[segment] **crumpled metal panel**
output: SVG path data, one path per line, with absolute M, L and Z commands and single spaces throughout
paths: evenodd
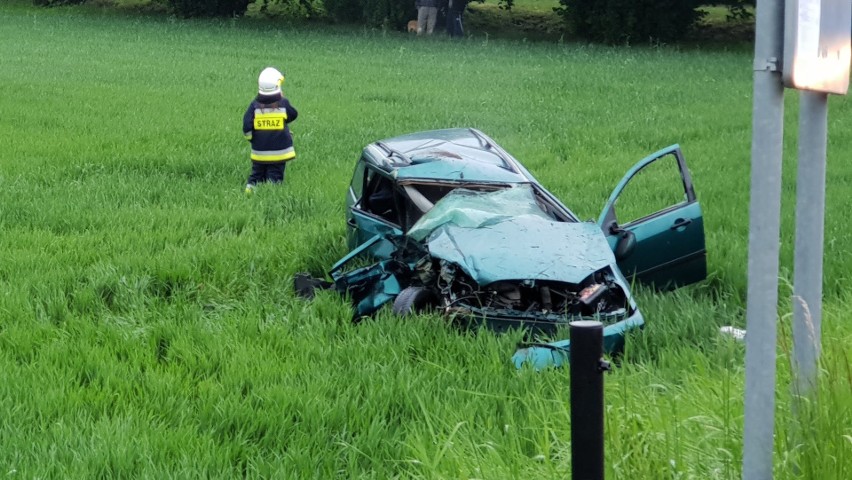
M 534 344 L 518 349 L 511 359 L 518 369 L 529 366 L 536 370 L 540 370 L 550 367 L 558 368 L 570 362 L 570 340 L 567 339 L 543 344 Z M 634 329 L 644 327 L 644 318 L 637 309 L 632 316 L 622 321 L 604 327 L 603 335 L 604 351 L 610 353 L 623 350 L 626 333 Z
M 412 226 L 407 235 L 418 240 L 426 238 L 429 252 L 432 257 L 455 263 L 481 286 L 500 280 L 549 280 L 578 283 L 596 271 L 615 263 L 615 259 L 604 235 L 595 223 L 554 222 L 539 208 L 530 185 L 520 185 L 515 187 L 486 193 L 457 189 L 442 199 Z
M 411 163 L 407 165 L 398 165 L 392 170 L 396 178 L 430 179 L 448 181 L 523 183 L 531 180 L 526 171 L 509 163 L 510 156 L 499 148 L 481 132 L 466 128 L 457 128 L 409 134 L 382 140 L 376 143 L 393 149 L 408 158 Z
M 384 261 L 343 274 L 336 274 L 334 286 L 341 294 L 348 295 L 355 305 L 355 319 L 372 314 L 385 304 L 392 301 L 400 292 L 402 288 L 398 276 L 400 269 L 398 263 L 391 261 Z
M 543 220 L 533 215 L 502 220 L 498 223 L 478 228 L 467 228 L 445 225 L 436 230 L 429 239 L 428 246 L 431 255 L 457 264 L 482 287 L 495 281 L 514 279 L 547 280 L 574 283 L 579 283 L 596 271 L 615 263 L 614 256 L 598 226 L 590 223 L 566 223 Z

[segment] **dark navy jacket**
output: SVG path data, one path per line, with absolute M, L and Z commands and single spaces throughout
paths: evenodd
M 246 110 L 243 121 L 243 131 L 245 136 L 251 143 L 251 160 L 261 162 L 280 162 L 290 160 L 296 156 L 290 131 L 288 124 L 296 119 L 298 115 L 297 110 L 291 106 L 288 100 L 282 97 L 277 107 L 272 107 L 276 104 L 262 104 L 255 99 Z

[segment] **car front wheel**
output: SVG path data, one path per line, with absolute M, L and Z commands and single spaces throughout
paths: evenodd
M 400 315 L 405 315 L 422 312 L 437 305 L 437 297 L 434 291 L 425 287 L 415 286 L 404 288 L 393 302 L 393 313 Z

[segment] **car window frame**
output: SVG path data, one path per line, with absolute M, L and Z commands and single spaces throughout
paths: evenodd
M 352 205 L 353 212 L 363 215 L 392 227 L 398 230 L 402 230 L 401 215 L 399 211 L 399 197 L 403 195 L 398 191 L 398 186 L 394 178 L 382 170 L 366 162 L 365 163 L 362 195 Z M 370 210 L 365 209 L 364 200 L 368 193 L 370 182 L 377 178 L 381 178 L 390 183 L 393 194 L 393 206 L 398 222 L 395 222 L 382 215 Z M 366 208 L 370 208 L 369 201 Z
M 537 182 L 528 182 L 532 189 L 538 200 L 550 208 L 546 209 L 542 208 L 545 213 L 554 218 L 555 221 L 576 223 L 580 221 L 578 217 L 553 194 Z
M 654 219 L 675 209 L 680 208 L 698 201 L 694 188 L 689 170 L 679 144 L 674 144 L 650 155 L 637 162 L 622 178 L 610 195 L 597 222 L 605 232 L 611 232 L 615 229 L 619 229 Z M 617 214 L 615 206 L 620 195 L 635 176 L 650 164 L 654 163 L 667 155 L 674 155 L 680 174 L 681 183 L 686 195 L 686 199 L 660 210 L 655 211 L 624 224 L 618 223 Z
M 688 170 L 684 170 L 685 166 L 681 158 L 675 150 L 667 153 L 644 165 L 633 173 L 628 180 L 619 191 L 618 196 L 613 204 L 613 214 L 617 224 L 623 227 L 628 227 L 658 217 L 696 201 L 694 190 L 690 188 L 691 184 L 685 177 L 688 176 Z M 631 183 L 636 176 L 640 175 L 643 171 L 669 155 L 674 157 L 678 170 L 681 182 L 680 184 L 683 190 L 684 198 L 678 202 L 648 214 L 623 223 L 619 222 L 617 208 L 616 208 L 621 195 Z
M 352 202 L 353 205 L 358 203 L 361 199 L 366 181 L 366 175 L 367 163 L 365 157 L 362 155 L 356 163 L 356 164 L 349 187 L 349 191 Z

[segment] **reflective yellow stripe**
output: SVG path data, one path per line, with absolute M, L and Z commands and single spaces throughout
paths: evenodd
M 252 151 L 251 159 L 255 161 L 283 161 L 290 160 L 295 158 L 296 154 L 293 148 L 289 148 L 283 151 L 269 152 L 260 152 Z

